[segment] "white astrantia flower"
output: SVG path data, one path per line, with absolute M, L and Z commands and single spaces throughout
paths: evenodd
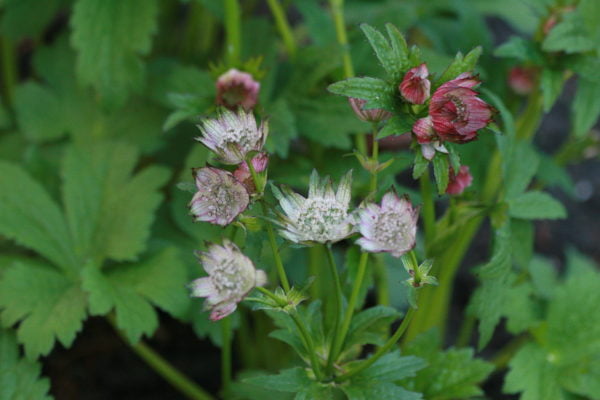
M 190 213 L 194 216 L 195 221 L 204 221 L 223 226 L 227 225 L 246 209 L 249 203 L 249 195 L 247 190 L 244 185 L 236 180 L 232 173 L 217 168 L 209 167 L 206 167 L 194 170 L 195 180 L 196 186 L 198 190 L 194 195 L 189 205 L 190 209 Z
M 267 277 L 264 271 L 255 269 L 254 265 L 250 259 L 242 253 L 234 243 L 225 238 L 223 245 L 211 244 L 206 252 L 198 252 L 197 255 L 208 276 L 194 280 L 190 285 L 193 297 L 206 297 L 204 309 L 211 310 L 210 319 L 215 322 L 234 312 L 239 302 L 255 287 L 266 285 Z
M 200 128 L 202 136 L 195 139 L 201 142 L 218 155 L 221 162 L 225 164 L 235 165 L 245 162 L 248 153 L 254 151 L 260 151 L 264 145 L 268 134 L 268 125 L 265 120 L 258 127 L 254 115 L 250 112 L 246 113 L 242 108 L 236 113 L 223 109 L 217 119 L 209 119 L 204 121 Z
M 381 205 L 370 203 L 363 208 L 359 210 L 359 223 L 358 228 L 362 236 L 357 242 L 365 252 L 388 252 L 395 257 L 399 257 L 413 248 L 415 243 L 418 215 L 418 208 L 414 208 L 406 197 L 398 197 L 394 192 L 389 192 L 383 196 Z
M 352 171 L 348 172 L 341 180 L 337 189 L 337 194 L 333 189 L 331 181 L 328 176 L 321 181 L 316 171 L 313 171 L 310 179 L 308 199 L 282 186 L 283 193 L 274 188 L 274 193 L 286 215 L 281 217 L 281 235 L 292 242 L 308 244 L 313 242 L 324 243 L 334 243 L 347 237 L 355 231 L 354 224 L 354 216 L 348 212 L 349 205 L 351 198 L 351 189 Z

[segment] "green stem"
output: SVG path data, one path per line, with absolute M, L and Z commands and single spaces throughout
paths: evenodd
M 188 378 L 175 368 L 166 360 L 147 345 L 140 341 L 135 344 L 131 344 L 128 339 L 115 324 L 114 319 L 109 317 L 108 319 L 124 342 L 129 345 L 136 354 L 141 358 L 164 379 L 189 399 L 198 400 L 215 400 L 211 395 Z
M 225 12 L 225 27 L 226 45 L 225 54 L 227 62 L 230 66 L 236 66 L 240 63 L 241 43 L 241 9 L 238 0 L 224 0 Z
M 4 93 L 6 105 L 10 107 L 12 106 L 14 97 L 14 90 L 17 79 L 17 72 L 16 68 L 14 47 L 11 41 L 4 36 L 1 40 L 2 62 L 2 74 L 4 85 Z
M 320 262 L 322 259 L 322 252 L 320 246 L 313 246 L 308 248 L 309 256 L 309 263 L 308 268 L 309 272 L 309 276 L 316 277 L 319 275 L 320 269 Z M 322 285 L 320 280 L 315 280 L 310 287 L 311 298 L 315 299 L 319 299 L 321 295 L 321 289 Z
M 342 57 L 345 78 L 349 78 L 354 76 L 354 70 L 351 57 L 350 55 L 344 17 L 344 0 L 329 0 L 329 2 L 335 27 L 337 39 L 342 48 Z
M 290 26 L 287 20 L 284 9 L 281 5 L 278 0 L 266 0 L 269 6 L 273 15 L 277 27 L 286 47 L 287 51 L 291 58 L 294 58 L 296 54 L 296 45 L 294 37 Z
M 335 306 L 333 326 L 333 337 L 327 361 L 326 371 L 327 375 L 331 373 L 335 357 L 334 350 L 335 337 L 339 334 L 339 324 L 340 314 L 343 308 L 342 297 L 342 289 L 333 253 L 330 244 L 325 246 L 328 258 L 331 274 L 335 287 L 334 291 L 335 301 Z
M 416 308 L 410 308 L 401 324 L 391 338 L 381 347 L 377 351 L 373 356 L 364 361 L 355 368 L 336 378 L 336 382 L 342 382 L 361 372 L 369 367 L 390 350 L 396 344 L 408 327 L 415 313 Z
M 435 219 L 436 220 L 435 214 L 434 201 L 430 177 L 428 171 L 427 171 L 421 175 L 420 182 L 420 187 L 423 206 L 423 217 L 426 243 L 427 247 L 431 246 L 436 233 Z
M 357 274 L 353 284 L 351 295 L 349 300 L 341 327 L 334 339 L 331 354 L 331 358 L 335 361 L 342 350 L 344 342 L 350 326 L 356 305 L 362 286 L 365 274 L 369 256 L 367 252 L 363 252 L 360 257 Z
M 526 343 L 532 338 L 529 335 L 525 334 L 515 338 L 511 341 L 504 347 L 498 351 L 494 357 L 490 360 L 495 366 L 497 370 L 501 370 L 507 367 L 508 364 L 518 350 Z
M 221 320 L 222 336 L 221 361 L 221 369 L 222 387 L 226 389 L 228 388 L 231 382 L 232 378 L 231 349 L 232 341 L 231 318 L 230 317 L 226 317 Z
M 390 304 L 389 281 L 388 272 L 385 264 L 381 257 L 377 257 L 375 260 L 374 267 L 375 284 L 377 296 L 377 305 L 389 306 Z
M 373 129 L 373 138 L 372 149 L 371 160 L 374 164 L 378 165 L 379 150 L 379 144 L 377 138 L 378 133 L 376 124 L 374 124 Z M 378 172 L 375 168 L 375 170 L 371 172 L 370 187 L 370 193 L 376 193 L 377 189 L 377 176 Z
M 467 315 L 463 321 L 459 331 L 458 337 L 456 341 L 456 347 L 465 347 L 469 345 L 476 321 L 475 317 L 471 315 Z
M 309 356 L 312 368 L 315 375 L 319 381 L 323 379 L 323 376 L 321 370 L 320 365 L 316 356 L 316 352 L 314 344 L 312 337 L 309 333 L 303 321 L 298 314 L 296 310 L 292 310 L 289 314 L 294 321 L 300 332 L 305 347 Z

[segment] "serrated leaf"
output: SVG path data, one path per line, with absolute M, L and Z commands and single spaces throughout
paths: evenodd
M 50 387 L 49 379 L 40 377 L 41 367 L 39 363 L 24 359 L 19 359 L 19 350 L 17 342 L 12 332 L 7 330 L 0 329 L 0 398 L 4 400 L 50 400 L 52 397 L 48 394 Z
M 428 363 L 427 368 L 420 370 L 415 378 L 408 379 L 403 382 L 409 389 L 422 393 L 426 399 L 446 400 L 468 398 L 479 395 L 483 393 L 479 386 L 489 375 L 494 369 L 493 365 L 480 359 L 476 359 L 472 348 L 457 349 L 453 348 L 443 351 L 438 351 L 441 339 L 438 331 L 433 330 L 420 335 L 406 346 L 406 354 L 414 355 L 423 359 Z
M 478 60 L 482 52 L 481 45 L 472 49 L 465 57 L 459 52 L 456 56 L 454 60 L 447 68 L 440 77 L 436 80 L 435 87 L 438 87 L 442 84 L 455 78 L 459 75 L 465 72 L 471 72 L 474 70 Z
M 441 195 L 445 193 L 449 182 L 449 165 L 447 156 L 446 156 L 438 152 L 433 159 L 433 164 L 434 174 L 438 191 L 437 193 Z
M 367 102 L 364 106 L 365 109 L 380 108 L 390 111 L 394 110 L 393 106 L 394 102 L 394 89 L 392 85 L 380 79 L 371 77 L 355 77 L 340 81 L 332 84 L 328 86 L 328 90 L 332 93 L 348 97 L 352 97 L 367 100 Z
M 573 133 L 578 137 L 582 137 L 588 134 L 590 130 L 598 120 L 600 113 L 600 96 L 597 95 L 600 93 L 600 83 L 591 81 L 584 77 L 580 77 L 578 82 L 576 94 L 572 104 L 572 119 Z
M 387 137 L 391 135 L 400 135 L 406 133 L 411 133 L 413 125 L 415 121 L 408 115 L 404 115 L 402 116 L 394 116 L 386 121 L 384 127 L 377 133 L 377 138 L 380 139 Z
M 510 230 L 509 226 L 506 225 L 496 231 L 494 237 L 494 248 L 491 260 L 479 269 L 478 273 L 481 278 L 486 279 L 502 278 L 506 277 L 511 270 L 512 264 L 511 254 L 512 255 Z
M 509 207 L 509 215 L 514 218 L 531 219 L 557 219 L 566 218 L 567 214 L 566 210 L 562 204 L 547 193 L 536 191 L 529 191 L 508 201 Z
M 72 241 L 64 218 L 58 207 L 41 186 L 36 182 L 22 169 L 12 164 L 0 161 L 0 232 L 19 243 L 36 251 L 57 265 L 66 270 L 73 270 L 79 267 L 72 254 Z
M 0 307 L 4 308 L 1 317 L 4 326 L 9 326 L 21 321 L 17 331 L 19 341 L 24 344 L 27 357 L 32 359 L 49 353 L 57 339 L 66 347 L 70 347 L 86 316 L 86 296 L 77 283 L 72 281 L 50 266 L 41 267 L 37 265 L 28 265 L 21 261 L 6 269 L 0 281 Z
M 564 14 L 562 21 L 552 28 L 542 43 L 542 49 L 549 52 L 556 51 L 563 51 L 567 53 L 572 53 L 585 52 L 594 49 L 596 45 L 590 36 L 582 18 L 577 11 Z
M 305 370 L 299 367 L 284 370 L 275 375 L 265 375 L 256 377 L 248 378 L 243 381 L 245 383 L 280 392 L 289 392 L 294 393 L 299 392 L 307 386 L 311 385 L 312 381 L 308 377 Z
M 31 142 L 46 142 L 58 139 L 66 133 L 66 128 L 63 116 L 63 110 L 59 99 L 51 90 L 33 82 L 27 82 L 17 87 L 15 91 L 14 105 L 18 124 L 20 129 Z
M 543 104 L 544 112 L 548 112 L 552 107 L 556 101 L 558 97 L 562 91 L 564 84 L 563 70 L 555 70 L 548 68 L 542 69 L 541 78 L 541 88 L 543 96 Z
M 397 80 L 401 78 L 401 73 L 405 66 L 407 60 L 408 50 L 405 40 L 397 30 L 390 24 L 386 26 L 388 33 L 392 39 L 392 44 L 390 44 L 383 34 L 367 24 L 362 23 L 360 27 L 367 38 L 377 57 L 380 63 L 392 80 Z
M 429 164 L 429 160 L 425 159 L 420 151 L 416 151 L 415 154 L 414 166 L 413 167 L 412 176 L 415 180 L 420 178 L 422 174 L 426 172 L 428 168 Z
M 72 33 L 72 44 L 78 50 L 77 65 L 77 75 L 84 84 L 94 86 L 106 104 L 113 107 L 122 105 L 130 93 L 141 89 L 144 78 L 144 66 L 141 58 L 151 50 L 151 37 L 156 30 L 158 10 L 158 2 L 154 0 L 131 0 L 124 2 L 117 0 L 79 0 L 75 5 L 71 19 Z
M 390 382 L 360 382 L 362 383 L 348 385 L 341 388 L 348 397 L 348 400 L 369 400 L 373 399 L 384 400 L 420 400 L 424 398 L 419 393 L 411 392 L 397 385 Z

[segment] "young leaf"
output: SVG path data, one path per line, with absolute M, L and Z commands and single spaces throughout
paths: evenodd
M 72 254 L 72 241 L 63 215 L 55 203 L 40 185 L 36 182 L 22 169 L 12 164 L 0 161 L 0 233 L 17 242 L 38 252 L 58 266 L 66 270 L 73 270 L 79 267 Z
M 433 160 L 434 174 L 436 181 L 438 192 L 441 195 L 445 193 L 449 182 L 449 165 L 447 156 L 437 153 Z
M 454 60 L 447 68 L 441 76 L 436 80 L 435 87 L 438 87 L 442 84 L 455 78 L 459 75 L 465 72 L 471 72 L 474 70 L 478 60 L 482 52 L 481 45 L 473 49 L 465 56 L 459 52 L 456 56 Z
M 0 308 L 4 308 L 1 317 L 4 325 L 9 326 L 21 321 L 17 331 L 19 341 L 24 344 L 27 357 L 32 359 L 49 353 L 57 339 L 66 347 L 70 347 L 86 316 L 86 295 L 79 287 L 78 283 L 71 280 L 52 267 L 26 263 L 21 261 L 8 268 L 4 272 L 0 281 Z
M 158 8 L 158 2 L 154 0 L 131 0 L 124 2 L 117 0 L 80 0 L 75 4 L 71 21 L 73 33 L 71 39 L 73 46 L 78 50 L 77 67 L 77 75 L 84 84 L 94 86 L 108 106 L 117 107 L 124 103 L 130 92 L 141 89 L 144 79 L 144 66 L 141 58 L 151 50 L 151 36 L 156 31 Z M 110 34 L 98 34 L 102 32 Z
M 411 133 L 413 125 L 415 121 L 407 115 L 403 117 L 398 116 L 394 116 L 385 122 L 385 126 L 378 132 L 377 138 L 380 139 L 392 135 L 400 135 L 406 133 Z
M 393 81 L 399 80 L 407 60 L 408 50 L 405 40 L 395 27 L 389 24 L 386 27 L 391 39 L 391 45 L 382 33 L 367 24 L 362 23 L 360 27 L 364 33 L 368 40 L 382 66 Z
M 567 213 L 563 205 L 558 201 L 546 193 L 537 191 L 529 191 L 508 201 L 509 207 L 509 215 L 514 218 L 531 219 L 559 219 L 567 217 Z
M 600 83 L 591 81 L 583 77 L 579 77 L 578 86 L 575 98 L 572 104 L 572 123 L 575 136 L 580 137 L 587 135 L 598 119 L 600 115 L 600 96 L 597 95 L 600 91 Z

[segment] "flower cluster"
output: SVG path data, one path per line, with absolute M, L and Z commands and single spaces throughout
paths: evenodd
M 268 280 L 263 270 L 256 270 L 251 260 L 241 252 L 239 248 L 232 242 L 225 238 L 222 245 L 211 244 L 206 252 L 198 252 L 197 255 L 204 269 L 208 273 L 208 277 L 196 279 L 190 285 L 193 297 L 206 297 L 205 308 L 211 310 L 210 320 L 217 321 L 234 312 L 239 302 L 255 287 L 265 285 Z

